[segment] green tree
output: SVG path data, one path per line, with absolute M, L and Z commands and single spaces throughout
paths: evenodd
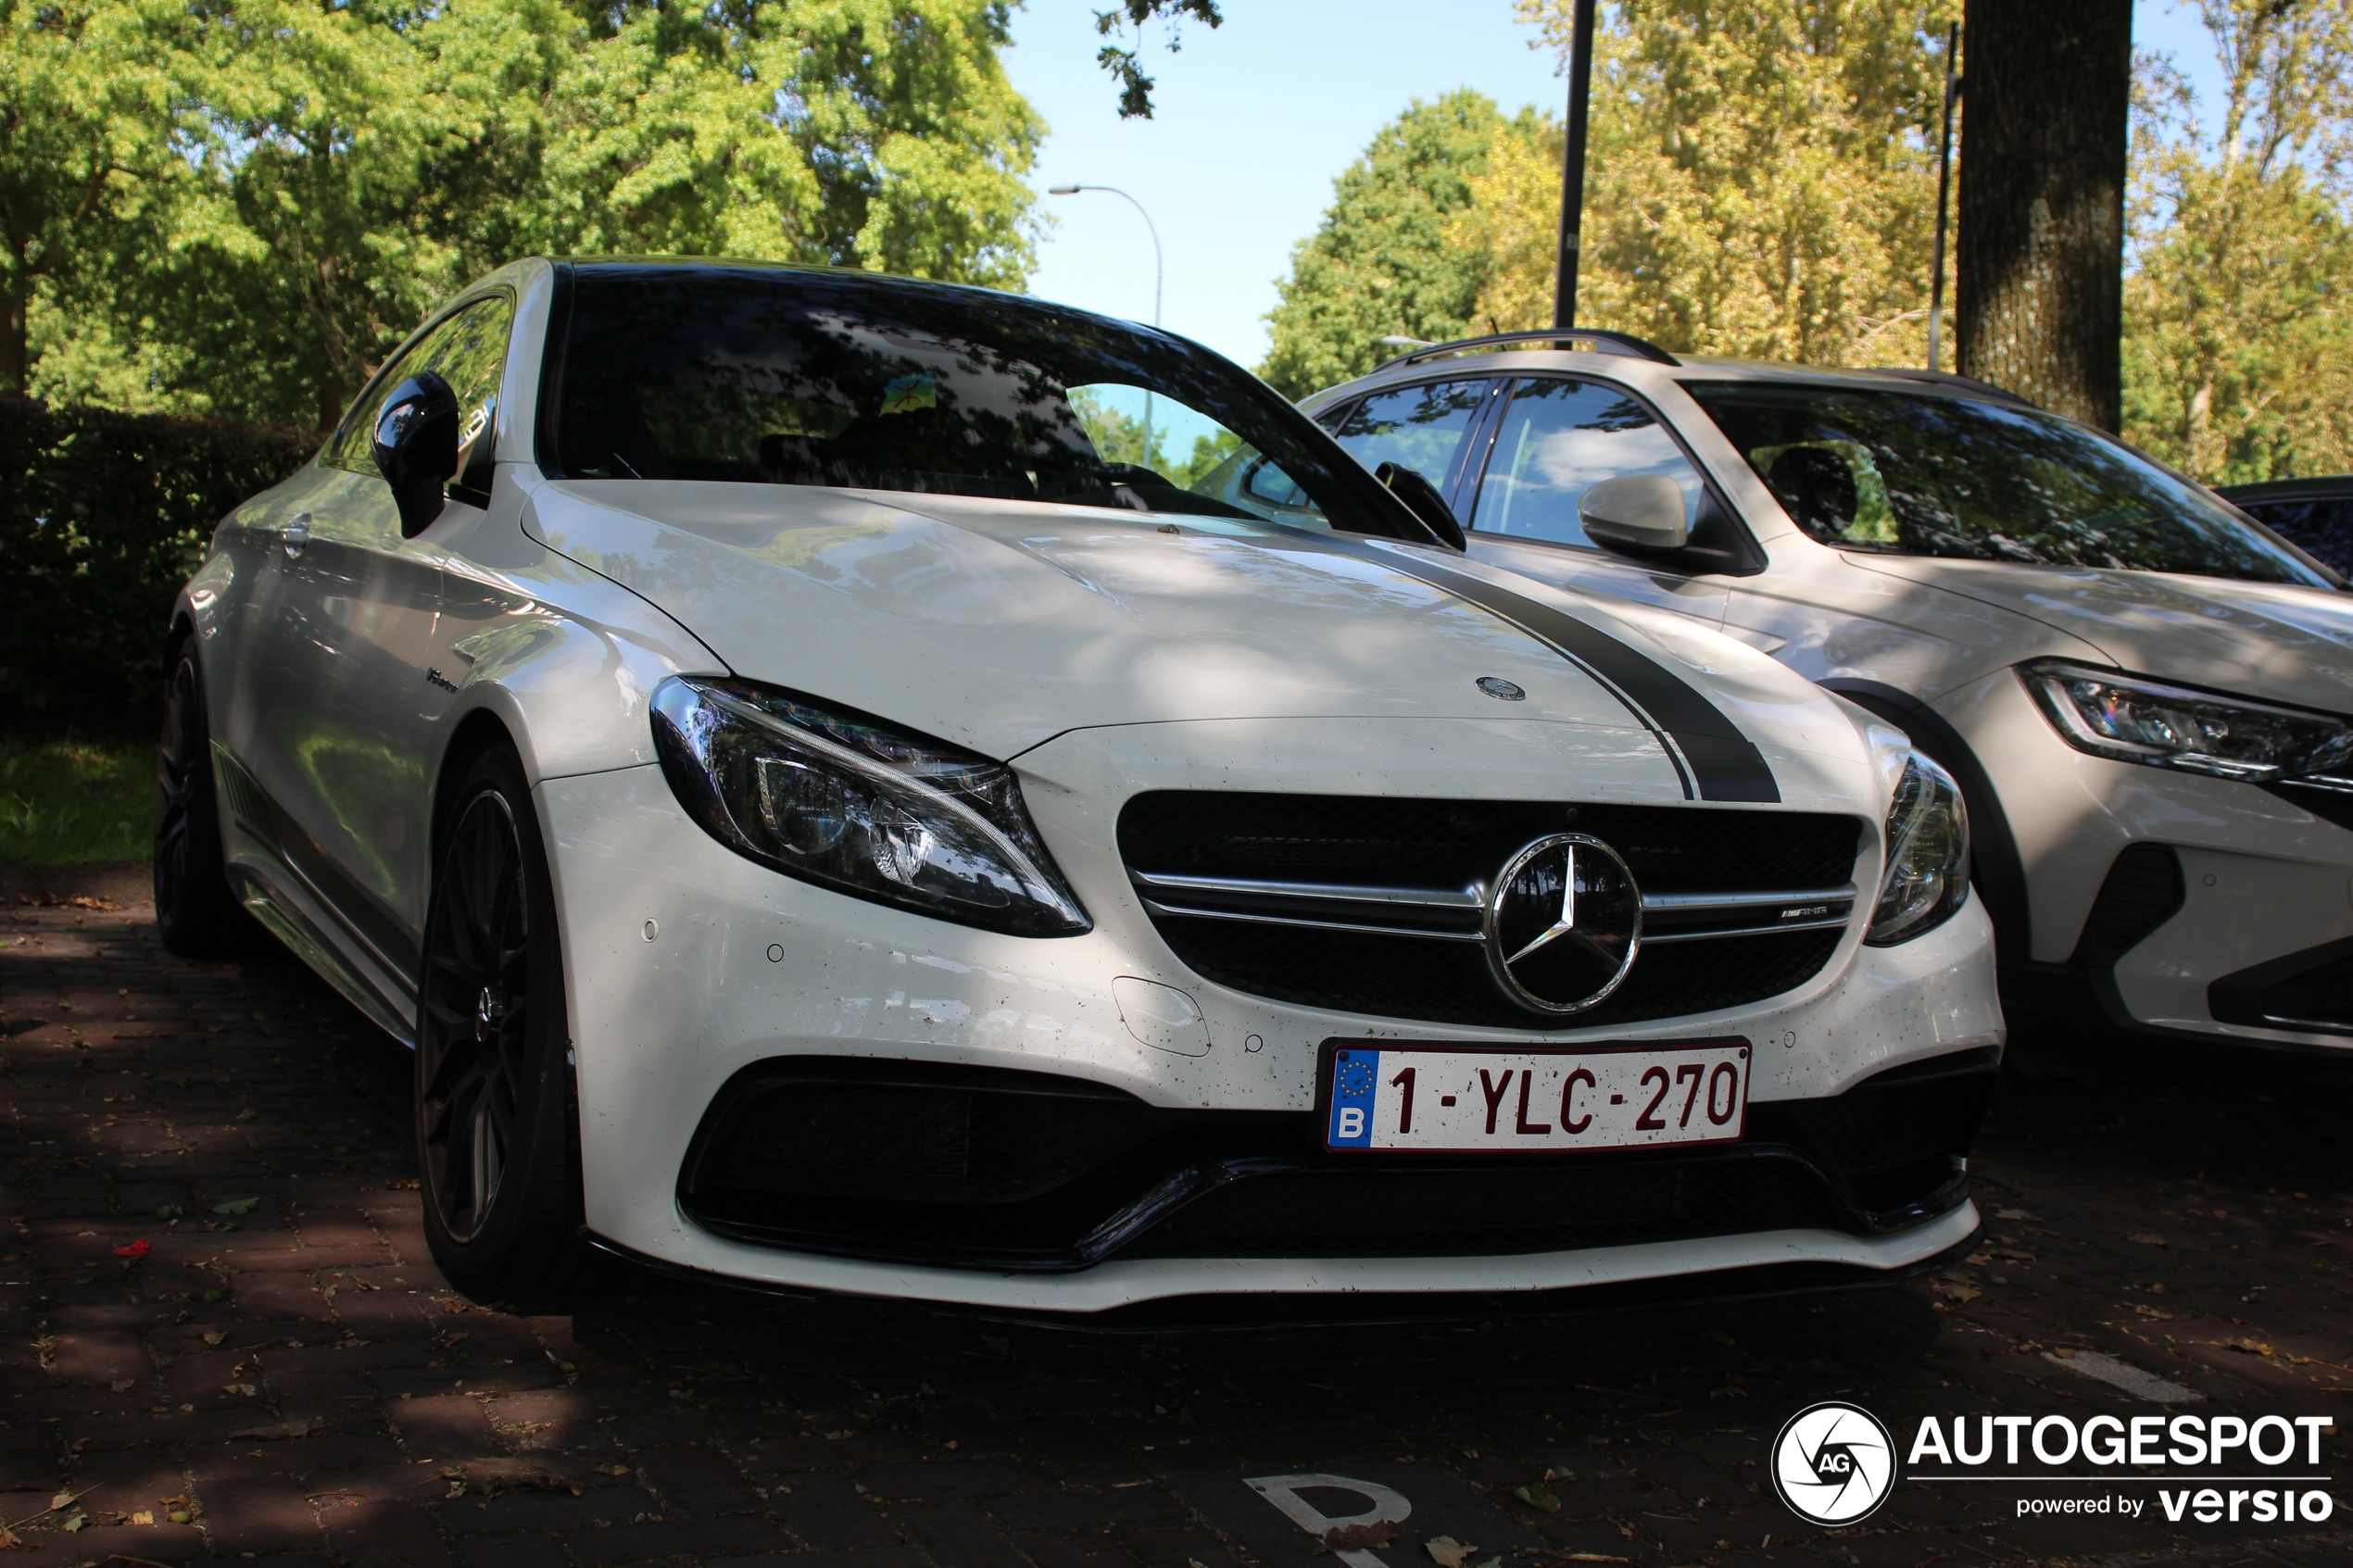
M 2164 61 L 2144 61 L 2132 210 L 2137 264 L 2125 279 L 2124 407 L 2126 434 L 2159 456 L 2215 483 L 2353 470 L 2353 224 L 2347 220 L 2346 164 L 2353 136 L 2353 18 L 2340 0 L 2208 0 L 2201 7 L 2225 82 L 2216 120 L 2200 125 L 2185 81 Z
M 456 0 L 422 12 L 373 0 L 216 0 L 176 63 L 195 112 L 170 237 L 119 282 L 106 312 L 66 312 L 37 334 L 57 365 L 46 390 L 116 402 L 143 377 L 170 407 L 325 424 L 337 417 L 368 372 L 431 305 L 472 276 L 531 252 L 720 254 L 858 267 L 1018 288 L 1032 260 L 1031 197 L 1022 182 L 1044 127 L 1002 73 L 1009 14 L 1003 0 L 728 0 L 689 10 L 642 0 Z M 171 345 L 138 360 L 125 343 Z
M 1396 352 L 1378 340 L 1392 335 L 1435 340 L 1461 336 L 1491 270 L 1483 251 L 1449 239 L 1449 220 L 1470 207 L 1473 182 L 1486 168 L 1489 148 L 1504 122 L 1491 98 L 1462 88 L 1427 105 L 1418 100 L 1376 135 L 1369 148 L 1335 182 L 1335 198 L 1315 234 L 1294 247 L 1290 275 L 1279 285 L 1279 301 L 1268 318 L 1273 344 L 1261 373 L 1280 391 L 1294 397 L 1365 372 Z
M 1676 349 L 1826 364 L 1911 362 L 1923 355 L 1935 183 L 1933 139 L 1943 94 L 1943 36 L 1956 0 L 1626 0 L 1597 31 L 1579 320 L 1640 333 Z M 1524 118 L 1502 132 L 1453 237 L 1491 258 L 1476 317 L 1491 331 L 1550 324 L 1562 136 L 1557 120 Z M 1570 0 L 1521 0 L 1522 15 L 1566 50 Z
M 187 27 L 184 10 L 151 0 L 0 0 L 0 395 L 27 392 L 32 362 L 32 320 L 44 301 L 83 298 L 113 254 L 143 239 L 150 242 L 184 169 L 172 154 L 172 132 L 181 127 L 182 102 L 171 69 Z

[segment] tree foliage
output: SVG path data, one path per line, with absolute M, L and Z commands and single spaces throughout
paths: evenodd
M 147 94 L 140 146 L 169 150 L 167 177 L 117 204 L 150 224 L 142 244 L 94 247 L 76 278 L 36 281 L 31 292 L 31 389 L 55 396 L 325 424 L 426 308 L 471 277 L 522 254 L 689 253 L 750 256 L 1019 287 L 1032 260 L 1031 197 L 1022 182 L 1044 127 L 1005 78 L 999 55 L 1009 35 L 1005 0 L 726 0 L 693 9 L 641 0 L 458 0 L 419 10 L 396 0 L 214 0 L 173 37 L 139 34 L 160 87 Z M 110 62 L 66 57 L 94 101 Z M 69 0 L 110 18 L 151 0 Z M 27 107 L 16 80 L 6 80 L 0 126 Z
M 2137 263 L 2126 277 L 2125 408 L 2127 434 L 2161 457 L 2213 482 L 2242 482 L 2353 469 L 2353 225 L 2347 220 L 2347 159 L 2353 153 L 2353 16 L 2340 0 L 2205 0 L 2201 6 L 2225 83 L 2215 121 L 2199 123 L 2184 79 L 2165 61 L 2143 60 L 2133 209 Z
M 1335 199 L 1315 234 L 1298 245 L 1270 320 L 1273 345 L 1261 374 L 1289 395 L 1296 396 L 1365 372 L 1397 351 L 1378 341 L 1388 335 L 1436 341 L 1464 334 L 1491 268 L 1483 251 L 1450 240 L 1450 220 L 1466 211 L 1504 119 L 1490 98 L 1464 88 L 1426 105 L 1418 100 L 1376 135 L 1369 148 L 1335 182 Z
M 1924 339 L 1935 184 L 1934 139 L 1942 106 L 1944 29 L 1959 7 L 1947 0 L 1626 0 L 1597 32 L 1579 312 L 1579 322 L 1637 332 L 1680 350 L 1820 363 L 1887 363 L 1917 358 Z M 1454 228 L 1454 242 L 1493 258 L 1476 315 L 1491 331 L 1550 324 L 1563 139 L 1558 120 L 1507 127 L 1473 185 L 1475 207 Z M 1571 0 L 1521 0 L 1522 15 L 1566 52 Z

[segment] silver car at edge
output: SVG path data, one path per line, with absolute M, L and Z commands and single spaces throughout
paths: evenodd
M 2094 1001 L 2116 1025 L 2180 1038 L 2329 1049 L 2353 1047 L 2353 606 L 2335 572 L 2210 492 L 2108 436 L 1978 382 L 1918 370 L 1848 370 L 1679 357 L 1624 333 L 1527 332 L 1422 348 L 1302 403 L 1366 465 L 1415 468 L 1465 523 L 1471 558 L 1550 583 L 1645 604 L 1743 642 L 1903 727 L 1963 783 L 1973 827 L 1975 884 L 1994 913 L 2012 1021 L 2075 1019 Z

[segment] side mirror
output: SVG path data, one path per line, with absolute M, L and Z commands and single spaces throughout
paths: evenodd
M 373 455 L 377 467 L 391 486 L 400 514 L 403 537 L 415 537 L 439 517 L 445 506 L 445 486 L 458 472 L 459 413 L 456 394 L 440 375 L 427 370 L 399 383 L 381 407 L 373 429 Z
M 1690 531 L 1682 489 L 1675 480 L 1662 475 L 1620 476 L 1597 483 L 1586 491 L 1579 504 L 1579 521 L 1590 539 L 1605 547 L 1646 553 L 1677 550 L 1689 544 Z
M 1375 479 L 1396 495 L 1441 543 L 1458 551 L 1466 551 L 1466 541 L 1458 521 L 1438 488 L 1417 470 L 1393 462 L 1383 462 L 1375 471 Z

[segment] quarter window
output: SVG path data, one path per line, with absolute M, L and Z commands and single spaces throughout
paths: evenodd
M 1530 380 L 1518 383 L 1503 420 L 1478 500 L 1473 526 L 1482 532 L 1577 546 L 1591 545 L 1579 520 L 1579 506 L 1587 489 L 1603 480 L 1634 475 L 1666 475 L 1682 487 L 1689 519 L 1695 514 L 1705 486 L 1694 467 L 1643 405 L 1620 389 L 1567 380 Z
M 1444 494 L 1456 470 L 1464 443 L 1474 425 L 1492 383 L 1483 378 L 1411 385 L 1374 394 L 1356 406 L 1335 432 L 1336 440 L 1370 472 L 1391 461 L 1416 470 Z

